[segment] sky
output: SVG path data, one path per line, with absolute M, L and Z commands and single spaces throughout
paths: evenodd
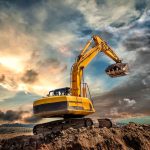
M 75 0 L 77 1 L 69 0 L 25 0 L 1 0 L 0 3 L 0 122 L 8 121 L 11 122 L 21 121 L 26 122 L 39 121 L 32 116 L 32 105 L 33 101 L 47 94 L 49 90 L 69 86 L 70 78 L 70 69 L 76 58 L 89 39 L 95 34 L 101 36 L 118 55 L 123 61 L 128 63 L 130 68 L 130 75 L 118 78 L 110 78 L 105 73 L 105 68 L 114 62 L 105 55 L 101 53 L 95 58 L 85 70 L 85 79 L 89 86 L 95 105 L 97 111 L 95 115 L 103 117 L 116 118 L 123 118 L 141 116 L 150 116 L 150 58 L 150 0 Z

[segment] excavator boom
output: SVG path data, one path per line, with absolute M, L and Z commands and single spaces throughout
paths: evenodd
M 94 58 L 101 52 L 105 53 L 107 56 L 116 62 L 116 64 L 111 65 L 107 67 L 106 72 L 110 77 L 114 77 L 123 76 L 127 74 L 128 70 L 128 65 L 124 63 L 121 63 L 121 61 L 117 55 L 107 44 L 103 39 L 96 35 L 92 37 L 92 40 L 88 41 L 86 45 L 83 49 L 78 57 L 77 61 L 73 64 L 72 71 L 72 77 L 71 86 L 72 96 L 81 96 L 85 94 L 82 94 L 82 89 L 81 85 L 83 77 L 83 71 Z M 94 45 L 91 49 L 90 47 L 92 43 L 93 40 L 94 41 Z M 89 50 L 87 49 L 90 48 Z

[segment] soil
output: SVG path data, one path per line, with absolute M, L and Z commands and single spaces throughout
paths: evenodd
M 128 124 L 128 125 L 120 127 L 104 128 L 90 127 L 77 129 L 71 128 L 64 130 L 63 131 L 50 134 L 42 135 L 25 135 L 12 138 L 8 139 L 4 139 L 0 140 L 0 150 L 150 150 L 150 125 L 140 125 L 132 123 Z

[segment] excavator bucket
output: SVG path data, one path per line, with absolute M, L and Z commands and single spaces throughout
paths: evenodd
M 110 77 L 115 77 L 124 76 L 128 74 L 128 69 L 129 71 L 128 64 L 126 63 L 115 63 L 117 64 L 113 64 L 107 67 L 105 71 Z

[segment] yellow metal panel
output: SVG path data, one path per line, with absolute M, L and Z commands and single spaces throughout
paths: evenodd
M 80 110 L 69 110 L 68 114 L 81 115 L 87 115 L 91 114 L 95 112 L 95 109 L 94 111 L 90 111 Z
M 35 101 L 33 105 L 39 105 L 49 103 L 62 102 L 67 100 L 66 96 L 54 96 L 52 97 L 48 97 L 42 98 L 36 101 Z
M 42 104 L 51 103 L 60 102 L 67 101 L 70 102 L 68 101 L 74 102 L 83 103 L 89 101 L 91 101 L 87 98 L 82 97 L 70 96 L 54 96 L 52 97 L 48 97 L 42 98 L 34 102 L 34 105 L 38 105 Z
M 83 107 L 83 104 L 82 103 L 70 102 L 69 101 L 68 106 L 78 106 Z
M 61 102 L 67 102 L 65 106 L 63 106 L 65 107 L 60 109 L 62 110 L 58 110 L 55 112 L 53 108 L 53 110 L 51 109 L 46 112 L 42 111 L 35 115 L 37 115 L 47 117 L 63 115 L 67 114 L 76 115 L 88 115 L 94 113 L 95 111 L 91 102 L 88 98 L 81 97 L 69 96 L 56 96 L 54 97 L 49 97 L 41 98 L 41 99 L 34 102 L 34 107 L 35 107 L 39 106 L 40 108 L 40 105 L 48 104 L 52 106 L 55 102 L 57 104 L 58 102 L 58 106 Z M 79 110 L 80 108 L 84 110 Z

